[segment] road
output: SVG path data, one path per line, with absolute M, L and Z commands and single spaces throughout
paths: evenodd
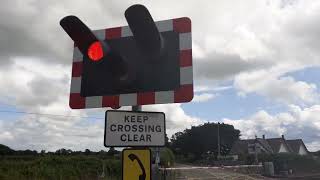
M 174 170 L 167 171 L 167 180 L 175 179 L 178 180 L 252 180 L 269 179 L 271 178 L 266 178 L 262 176 L 254 174 L 250 175 L 246 174 L 243 174 L 229 170 L 225 169 L 211 169 L 213 168 L 207 169 L 192 169 L 192 167 L 191 166 L 183 165 L 179 164 L 177 169 L 172 169 Z

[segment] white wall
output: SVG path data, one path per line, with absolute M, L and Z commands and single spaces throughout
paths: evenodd
M 307 152 L 304 146 L 302 145 L 300 145 L 299 152 L 300 155 L 307 155 Z
M 282 142 L 279 150 L 279 153 L 284 152 L 289 152 L 285 145 L 284 145 Z

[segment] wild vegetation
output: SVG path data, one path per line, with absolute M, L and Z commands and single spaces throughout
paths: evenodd
M 105 151 L 93 152 L 88 149 L 84 151 L 73 151 L 69 149 L 60 149 L 54 152 L 49 152 L 41 151 L 40 153 L 30 150 L 16 151 L 4 145 L 0 145 L 0 180 L 15 180 L 28 179 L 32 180 L 59 179 L 77 180 L 79 179 L 83 180 L 100 179 L 106 179 L 110 180 L 115 179 L 121 179 L 121 153 L 113 148 L 110 148 L 108 152 Z M 163 148 L 160 152 L 160 158 L 161 160 L 160 165 L 163 167 L 169 167 L 173 165 L 175 160 L 173 152 L 168 148 Z
M 10 180 L 19 179 L 95 179 L 99 178 L 104 179 L 116 178 L 121 176 L 120 169 L 120 160 L 114 159 L 101 159 L 97 157 L 91 156 L 79 155 L 69 156 L 63 155 L 59 156 L 55 155 L 50 155 L 46 156 L 33 157 L 19 156 L 9 156 L 1 158 L 0 169 L 0 179 L 6 179 Z
M 92 152 L 88 149 L 83 152 L 79 151 L 74 152 L 74 151 L 64 149 L 60 149 L 55 152 L 47 152 L 42 151 L 39 153 L 36 151 L 27 150 L 23 151 L 15 151 L 6 146 L 2 145 L 0 147 L 0 179 L 6 180 L 25 179 L 71 179 L 119 179 L 121 176 L 121 164 L 119 156 L 118 157 L 119 152 L 112 149 L 107 152 L 103 151 L 97 152 Z

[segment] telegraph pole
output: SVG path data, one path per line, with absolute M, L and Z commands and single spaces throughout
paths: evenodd
M 217 138 L 218 142 L 218 160 L 220 157 L 220 134 L 219 130 L 220 132 L 219 128 L 220 124 L 218 121 L 218 132 L 217 136 L 218 140 Z

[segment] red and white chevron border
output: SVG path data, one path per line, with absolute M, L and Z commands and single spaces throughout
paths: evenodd
M 101 108 L 99 107 L 113 107 L 142 105 L 151 104 L 179 103 L 192 101 L 193 96 L 193 77 L 192 52 L 191 19 L 184 17 L 180 18 L 155 22 L 160 32 L 173 31 L 179 33 L 180 63 L 180 88 L 169 91 L 162 91 L 138 93 L 124 94 L 109 96 L 99 96 L 83 97 L 80 95 L 81 85 L 81 80 L 83 61 L 83 55 L 76 46 L 74 49 L 73 56 L 72 75 L 70 93 L 69 104 L 72 109 Z M 128 26 L 120 27 L 93 31 L 96 36 L 101 40 L 132 36 L 132 32 Z

